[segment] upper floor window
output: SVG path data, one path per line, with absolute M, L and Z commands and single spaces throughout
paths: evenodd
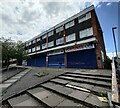
M 48 47 L 50 47 L 54 46 L 54 41 L 52 41 L 48 43 Z
M 78 18 L 78 22 L 80 23 L 87 20 L 91 18 L 91 13 L 90 12 L 86 14 L 81 16 Z
M 47 44 L 45 43 L 43 44 L 42 45 L 42 49 L 43 49 L 47 48 Z
M 53 35 L 54 34 L 53 31 L 51 31 L 48 33 L 48 37 Z
M 63 44 L 64 42 L 64 38 L 63 37 L 56 40 L 56 45 Z
M 28 49 L 28 53 L 31 53 L 31 49 Z
M 76 39 L 75 37 L 75 33 L 71 34 L 67 36 L 66 37 L 66 42 L 68 42 L 72 41 Z
M 31 42 L 29 42 L 29 45 L 31 45 Z
M 47 36 L 47 34 L 46 34 L 42 36 L 42 39 L 45 39 Z
M 66 24 L 65 23 L 65 27 L 66 29 L 71 27 L 74 26 L 74 20 L 70 22 Z
M 32 43 L 34 44 L 36 40 L 33 40 Z
M 41 37 L 37 38 L 37 42 L 41 40 L 40 38 Z
M 60 27 L 56 29 L 56 33 L 61 32 L 59 31 L 63 31 L 63 26 Z
M 83 30 L 79 32 L 80 38 L 88 37 L 89 36 L 93 35 L 93 29 L 92 28 L 93 27 L 89 28 Z
M 37 51 L 40 50 L 40 45 L 35 47 L 37 48 L 36 49 Z
M 35 51 L 35 47 L 33 47 L 32 50 L 33 53 Z

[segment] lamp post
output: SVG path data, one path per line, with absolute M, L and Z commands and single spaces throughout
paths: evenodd
M 115 49 L 116 53 L 116 57 L 118 58 L 117 52 L 117 48 L 115 36 L 114 30 L 118 28 L 117 27 L 113 27 L 112 30 L 114 42 Z

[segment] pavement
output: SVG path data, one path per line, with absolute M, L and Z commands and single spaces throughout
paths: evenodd
M 109 107 L 107 95 L 107 92 L 111 92 L 111 71 L 109 70 L 98 70 L 78 69 L 62 69 L 42 68 L 33 68 L 28 72 L 23 76 L 23 77 L 4 92 L 3 93 L 3 104 L 12 106 L 13 108 L 17 106 L 40 106 L 44 108 L 48 107 L 51 108 L 56 108 L 65 106 L 69 107 L 70 106 L 76 107 L 75 106 L 87 108 L 92 107 L 97 107 L 99 108 L 104 106 L 105 107 Z M 39 72 L 43 72 L 48 73 L 48 75 L 41 77 L 34 76 L 36 75 L 34 74 Z
M 27 68 L 19 67 L 10 67 L 9 70 L 5 70 L 5 68 L 2 72 L 1 74 L 0 72 L 1 75 L 0 76 L 2 76 L 1 81 L 0 79 L 0 83 L 1 83 L 10 78 L 17 74 L 26 69 Z

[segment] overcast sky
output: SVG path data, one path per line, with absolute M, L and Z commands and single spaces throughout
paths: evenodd
M 101 6 L 101 1 L 103 2 L 107 2 L 106 5 L 106 7 L 111 5 L 111 2 L 119 1 L 117 0 L 59 0 L 59 3 L 58 0 L 1 0 L 0 3 L 0 23 L 1 21 L 0 28 L 0 36 L 9 37 L 10 37 L 14 40 L 17 41 L 19 40 L 26 41 L 46 30 L 57 24 L 82 10 L 86 7 L 92 4 L 96 7 L 94 8 L 100 8 Z M 88 3 L 89 2 L 91 3 Z

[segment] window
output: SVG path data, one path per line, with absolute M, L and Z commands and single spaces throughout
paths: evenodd
M 31 49 L 28 49 L 28 53 L 31 53 Z
M 40 38 L 41 37 L 37 38 L 37 42 L 41 40 Z
M 60 27 L 56 29 L 56 33 L 61 32 L 59 31 L 63 31 L 63 26 Z
M 48 47 L 50 47 L 54 46 L 54 41 L 52 41 L 48 43 Z
M 92 28 L 93 27 L 89 28 L 83 30 L 79 32 L 80 38 L 88 37 L 89 36 L 93 35 L 93 29 Z
M 64 42 L 64 38 L 63 37 L 61 38 L 56 40 L 56 45 L 63 44 Z
M 42 43 L 42 49 L 45 49 L 47 46 L 45 42 L 43 45 Z
M 34 44 L 36 40 L 33 40 L 32 43 Z
M 46 34 L 42 36 L 42 39 L 45 39 L 47 36 L 47 34 Z
M 26 47 L 30 44 L 26 43 Z
M 80 23 L 87 20 L 91 18 L 91 13 L 90 12 L 86 14 L 81 16 L 78 18 L 78 22 Z
M 40 50 L 40 45 L 35 47 L 37 48 L 36 49 L 37 51 Z
M 66 42 L 68 42 L 72 41 L 76 39 L 75 37 L 75 33 L 71 34 L 67 36 L 66 37 Z
M 66 24 L 65 23 L 65 27 L 66 29 L 71 27 L 74 26 L 74 20 L 70 22 Z
M 48 37 L 52 36 L 54 34 L 52 30 L 51 32 L 48 33 Z
M 29 42 L 29 45 L 31 45 L 31 42 Z
M 35 46 L 33 49 L 32 47 L 32 52 L 36 51 L 35 50 Z

